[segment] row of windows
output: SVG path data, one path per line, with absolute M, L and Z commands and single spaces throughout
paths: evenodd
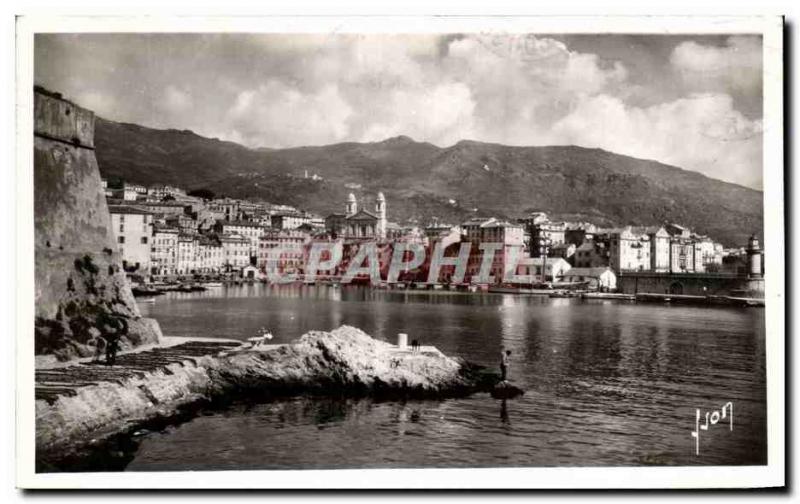
M 123 244 L 127 242 L 126 241 L 124 236 L 120 236 L 116 239 L 119 244 Z M 140 243 L 143 244 L 147 244 L 148 242 L 148 237 L 141 237 L 140 239 Z

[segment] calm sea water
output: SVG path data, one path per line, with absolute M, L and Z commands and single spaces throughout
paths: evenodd
M 399 331 L 450 354 L 497 368 L 501 346 L 512 350 L 510 378 L 527 391 L 521 398 L 503 402 L 481 393 L 468 398 L 437 401 L 377 402 L 369 400 L 330 400 L 302 398 L 264 404 L 243 404 L 205 414 L 186 423 L 144 437 L 128 470 L 186 470 L 371 467 L 604 466 L 627 465 L 766 464 L 765 338 L 763 309 L 708 308 L 506 295 L 381 291 L 355 287 L 347 288 L 251 285 L 190 294 L 171 293 L 141 307 L 145 315 L 158 319 L 165 335 L 248 338 L 262 326 L 270 328 L 278 342 L 288 342 L 311 329 L 329 330 L 343 324 L 359 327 L 375 337 L 393 342 Z M 735 406 L 732 432 L 726 419 L 701 431 L 699 457 L 691 432 L 695 429 L 696 411 L 718 411 L 728 401 Z

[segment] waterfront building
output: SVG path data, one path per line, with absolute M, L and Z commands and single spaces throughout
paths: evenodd
M 609 265 L 609 255 L 607 242 L 595 239 L 584 241 L 576 250 L 574 256 L 574 266 L 580 268 L 587 268 L 604 267 Z
M 112 229 L 115 235 L 119 251 L 122 257 L 124 269 L 128 272 L 135 272 L 139 274 L 148 275 L 150 271 L 151 245 L 150 240 L 152 233 L 153 216 L 151 212 L 137 207 L 124 205 L 109 205 Z
M 566 239 L 566 224 L 563 222 L 551 222 L 543 212 L 534 212 L 527 217 L 519 220 L 518 222 L 523 225 L 529 236 L 528 248 L 532 257 L 539 257 L 544 249 L 549 251 L 550 247 L 565 243 Z
M 573 264 L 575 259 L 574 255 L 577 249 L 576 244 L 566 243 L 559 243 L 550 247 L 549 246 L 549 250 L 548 257 L 559 257 L 564 259 L 571 264 Z
M 716 243 L 708 237 L 704 236 L 697 236 L 695 242 L 695 271 L 699 272 L 716 271 L 721 263 L 722 258 Z
M 672 238 L 670 245 L 670 273 L 688 273 L 695 272 L 695 242 L 690 238 L 677 236 Z
M 561 258 L 550 258 L 539 257 L 529 259 L 530 264 L 517 266 L 517 275 L 533 277 L 533 284 L 542 280 L 542 273 L 544 269 L 544 281 L 553 281 L 564 277 L 572 268 L 570 264 L 565 260 Z
M 179 234 L 177 242 L 178 246 L 177 251 L 177 275 L 187 275 L 196 273 L 199 267 L 198 254 L 198 236 L 190 234 Z
M 650 251 L 651 251 L 649 236 L 645 234 L 633 233 L 631 226 L 620 229 L 615 229 L 608 232 L 609 253 L 610 265 L 616 272 L 627 271 L 650 271 L 651 263 Z
M 177 273 L 177 254 L 179 230 L 176 228 L 154 224 L 153 229 L 151 252 L 151 272 L 155 275 L 173 275 Z
M 209 237 L 200 235 L 198 238 L 197 251 L 197 272 L 205 274 L 214 274 L 221 273 L 224 268 L 225 260 L 224 251 L 221 243 L 218 241 Z
M 616 290 L 617 284 L 617 279 L 616 275 L 612 269 L 608 267 L 595 267 L 593 268 L 572 268 L 563 273 L 561 277 L 561 281 L 569 283 L 585 283 L 587 289 L 608 292 Z
M 250 239 L 238 234 L 224 234 L 219 239 L 222 245 L 223 253 L 224 267 L 225 271 L 241 272 L 243 268 L 251 264 L 251 255 L 250 253 L 251 243 Z
M 491 218 L 477 225 L 474 220 L 467 221 L 461 226 L 465 231 L 465 237 L 472 245 L 466 273 L 466 278 L 470 280 L 479 276 L 483 261 L 484 251 L 480 249 L 480 244 L 501 244 L 494 254 L 489 273 L 496 283 L 501 283 L 505 274 L 505 263 L 514 259 L 518 261 L 525 255 L 524 230 L 522 224 L 516 224 Z
M 258 269 L 264 273 L 275 272 L 282 274 L 298 273 L 304 271 L 304 249 L 310 238 L 308 234 L 299 230 L 268 230 L 260 237 L 257 264 Z
M 238 235 L 246 238 L 249 244 L 248 251 L 249 256 L 256 257 L 259 249 L 259 240 L 265 230 L 257 222 L 237 221 L 219 221 L 217 224 L 217 231 L 224 235 Z

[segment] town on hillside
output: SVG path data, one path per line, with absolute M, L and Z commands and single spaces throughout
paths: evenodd
M 358 245 L 367 241 L 377 244 L 381 278 L 385 278 L 396 244 L 423 246 L 427 259 L 416 268 L 402 271 L 393 282 L 423 282 L 447 285 L 453 281 L 455 266 L 446 264 L 432 283 L 429 277 L 431 253 L 437 245 L 444 249 L 444 257 L 456 257 L 465 243 L 470 244 L 468 263 L 461 282 L 475 284 L 482 265 L 483 244 L 497 244 L 489 270 L 493 284 L 504 282 L 503 265 L 510 256 L 533 258 L 519 272 L 535 279 L 540 286 L 576 285 L 604 291 L 616 291 L 619 277 L 635 278 L 637 286 L 642 275 L 667 277 L 699 275 L 706 279 L 723 278 L 760 278 L 763 273 L 762 252 L 755 237 L 741 247 L 732 249 L 676 223 L 644 227 L 601 228 L 587 222 L 554 222 L 543 212 L 536 212 L 514 222 L 491 217 L 469 219 L 461 223 L 432 222 L 423 227 L 389 222 L 387 200 L 381 192 L 368 204 L 358 201 L 352 192 L 342 206 L 343 212 L 322 216 L 289 206 L 216 196 L 207 190 L 190 191 L 166 185 L 148 187 L 123 182 L 114 187 L 102 180 L 120 253 L 128 276 L 141 283 L 187 280 L 272 280 L 305 274 L 311 243 L 334 242 L 343 244 L 343 258 L 336 268 L 323 272 L 326 278 L 341 278 L 357 252 Z M 674 282 L 670 282 L 667 291 L 677 294 Z M 701 288 L 705 292 L 709 289 L 707 280 Z

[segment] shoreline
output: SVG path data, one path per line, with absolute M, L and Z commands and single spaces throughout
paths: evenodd
M 248 348 L 223 342 L 216 345 L 220 352 L 191 355 L 205 352 L 210 342 L 189 339 L 181 344 L 119 355 L 117 369 L 107 370 L 105 366 L 77 363 L 72 366 L 37 370 L 42 373 L 59 373 L 84 380 L 87 372 L 122 374 L 94 383 L 79 382 L 71 392 L 36 399 L 36 464 L 38 472 L 69 471 L 85 466 L 87 471 L 97 466 L 97 457 L 116 451 L 114 446 L 131 442 L 130 438 L 143 429 L 150 430 L 193 418 L 203 409 L 242 400 L 266 401 L 299 396 L 366 397 L 377 399 L 425 398 L 442 399 L 490 391 L 498 380 L 497 374 L 480 366 L 446 356 L 431 346 L 414 352 L 374 339 L 359 329 L 343 326 L 331 332 L 312 331 L 290 344 Z M 147 359 L 155 359 L 155 366 L 149 370 L 142 368 Z

